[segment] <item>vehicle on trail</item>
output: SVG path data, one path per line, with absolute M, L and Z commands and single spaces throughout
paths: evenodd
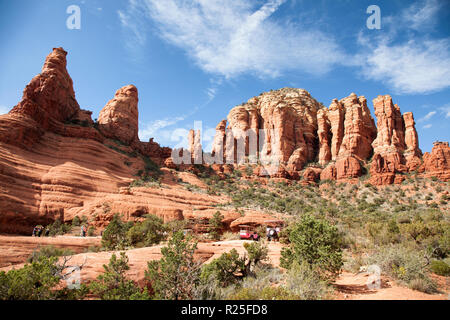
M 246 225 L 241 225 L 240 228 L 240 239 L 243 240 L 251 240 L 258 241 L 260 237 L 259 236 L 256 231 L 253 230 L 253 227 Z

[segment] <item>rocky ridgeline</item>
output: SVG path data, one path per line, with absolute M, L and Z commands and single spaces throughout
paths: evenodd
M 259 145 L 257 155 L 268 154 L 275 158 L 280 165 L 269 176 L 297 179 L 301 176 L 307 181 L 328 180 L 349 180 L 370 173 L 370 183 L 377 185 L 399 183 L 405 179 L 405 174 L 415 172 L 423 173 L 427 176 L 435 176 L 445 181 L 449 180 L 450 168 L 450 160 L 448 143 L 436 143 L 431 154 L 422 155 L 419 145 L 413 114 L 409 112 L 401 114 L 399 106 L 393 103 L 390 95 L 380 96 L 373 100 L 377 125 L 371 115 L 365 97 L 352 94 L 340 100 L 334 99 L 328 109 L 317 102 L 305 89 L 284 88 L 279 90 L 267 92 L 251 99 L 246 103 L 235 107 L 230 111 L 226 120 L 222 120 L 217 126 L 212 151 L 213 156 L 218 153 L 223 156 L 223 163 L 229 164 L 226 159 L 236 159 L 238 140 L 245 145 L 244 151 L 247 158 L 251 155 L 251 142 L 247 132 L 254 132 Z M 189 150 L 194 160 L 202 157 L 199 133 L 191 130 L 189 137 Z M 222 172 L 227 165 L 213 165 L 215 169 Z M 234 141 L 227 141 L 229 134 Z M 256 175 L 261 171 L 255 170 Z
M 138 136 L 138 89 L 132 85 L 125 86 L 117 91 L 113 99 L 109 101 L 100 113 L 97 125 L 99 130 L 95 130 L 91 111 L 81 109 L 75 97 L 72 80 L 66 69 L 67 62 L 66 60 L 67 52 L 60 48 L 54 48 L 52 52 L 47 56 L 41 73 L 33 78 L 24 90 L 22 100 L 9 113 L 9 123 L 1 122 L 0 127 L 1 134 L 0 141 L 20 146 L 31 147 L 46 132 L 52 132 L 68 137 L 93 139 L 103 143 L 106 138 L 118 140 L 147 156 L 163 161 L 169 157 L 171 150 L 167 148 L 161 148 L 154 141 L 140 142 Z M 84 126 L 67 126 L 68 123 L 84 123 Z

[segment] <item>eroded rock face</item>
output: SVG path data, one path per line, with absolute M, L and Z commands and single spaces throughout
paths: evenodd
M 67 71 L 66 67 L 67 63 L 66 58 L 67 52 L 60 48 L 54 48 L 52 52 L 46 58 L 44 65 L 40 74 L 34 77 L 24 90 L 22 100 L 9 113 L 14 114 L 26 115 L 33 119 L 40 126 L 46 130 L 51 130 L 56 126 L 55 122 L 65 122 L 75 116 L 80 110 L 79 105 L 75 98 L 72 80 Z
M 425 153 L 423 157 L 423 164 L 418 171 L 424 172 L 426 177 L 436 177 L 444 181 L 450 181 L 450 150 L 448 142 L 435 142 L 431 153 Z
M 340 101 L 343 104 L 345 116 L 344 121 L 344 135 L 338 153 L 338 158 L 350 157 L 354 157 L 361 160 L 368 158 L 372 152 L 371 144 L 375 138 L 377 133 L 374 121 L 367 106 L 367 102 L 364 96 L 357 97 L 353 92 L 349 97 L 345 98 Z
M 267 92 L 251 99 L 246 103 L 232 109 L 228 116 L 228 129 L 233 133 L 232 138 L 227 134 L 226 138 L 231 140 L 224 144 L 226 159 L 234 159 L 238 162 L 245 157 L 254 156 L 259 152 L 264 156 L 269 156 L 274 163 L 279 163 L 281 167 L 275 174 L 281 176 L 301 170 L 308 161 L 312 161 L 316 158 L 318 150 L 317 125 L 317 112 L 321 105 L 304 89 L 284 88 L 279 90 Z M 223 142 L 225 121 L 222 121 L 218 126 L 216 137 L 213 147 L 214 152 L 221 150 L 220 142 Z M 238 144 L 244 145 L 243 152 L 239 153 Z M 260 148 L 257 147 L 260 142 Z
M 396 178 L 396 174 L 404 173 L 411 171 L 416 170 L 420 164 L 420 158 L 422 153 L 418 146 L 418 138 L 412 113 L 406 113 L 402 116 L 398 105 L 392 103 L 392 98 L 388 95 L 383 96 L 379 96 L 373 101 L 377 123 L 378 132 L 377 137 L 373 142 L 374 154 L 370 170 L 372 184 L 389 184 L 400 180 Z
M 317 133 L 319 141 L 319 153 L 318 160 L 319 164 L 323 165 L 329 163 L 332 157 L 331 150 L 330 144 L 331 146 L 331 129 L 330 122 L 328 118 L 328 114 L 327 109 L 323 108 L 317 112 L 317 118 L 318 128 Z
M 101 111 L 98 120 L 100 131 L 107 137 L 113 139 L 117 139 L 124 143 L 130 144 L 139 140 L 138 135 L 138 89 L 133 85 L 129 85 L 117 90 L 113 99 L 109 101 Z

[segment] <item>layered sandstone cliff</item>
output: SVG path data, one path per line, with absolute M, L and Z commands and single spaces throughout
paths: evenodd
M 418 137 L 414 125 L 414 119 L 412 113 L 406 113 L 402 116 L 398 105 L 393 104 L 391 95 L 379 96 L 373 101 L 375 113 L 377 120 L 377 137 L 372 144 L 374 151 L 374 155 L 370 166 L 371 180 L 372 184 L 391 184 L 397 179 L 402 179 L 401 175 L 410 171 L 416 170 L 420 164 L 420 158 L 422 153 L 418 146 Z
M 93 219 L 98 218 L 97 224 L 101 225 L 104 214 L 101 208 L 105 202 L 114 209 L 130 216 L 136 213 L 157 211 L 163 214 L 173 215 L 173 205 L 148 206 L 154 197 L 142 196 L 131 197 L 120 193 L 121 188 L 128 186 L 140 169 L 144 168 L 144 158 L 148 157 L 161 164 L 170 154 L 170 149 L 161 147 L 151 140 L 146 143 L 138 141 L 137 89 L 133 86 L 127 86 L 117 91 L 115 98 L 108 103 L 102 111 L 98 127 L 91 119 L 92 112 L 80 109 L 75 97 L 72 80 L 66 69 L 66 52 L 61 48 L 56 48 L 47 56 L 41 73 L 32 79 L 25 89 L 21 101 L 7 114 L 0 117 L 0 232 L 29 232 L 36 223 L 48 223 L 55 219 L 70 220 L 75 215 L 86 215 Z M 155 203 L 164 203 L 160 199 Z M 129 147 L 124 145 L 133 142 Z M 122 144 L 114 142 L 118 139 Z

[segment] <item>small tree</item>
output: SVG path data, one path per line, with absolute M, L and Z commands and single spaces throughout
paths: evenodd
M 164 232 L 166 229 L 162 219 L 154 215 L 147 215 L 145 221 L 136 224 L 128 230 L 127 235 L 128 242 L 133 246 L 149 246 L 160 243 L 164 238 Z
M 111 257 L 108 266 L 103 265 L 105 272 L 97 277 L 97 280 L 92 282 L 89 287 L 92 293 L 104 300 L 144 300 L 149 299 L 147 288 L 142 290 L 131 280 L 126 279 L 125 275 L 126 271 L 130 269 L 128 264 L 129 260 L 125 253 L 121 251 L 119 260 L 114 253 Z
M 80 226 L 81 221 L 79 217 L 77 216 L 75 216 L 72 221 L 72 226 Z
M 190 236 L 185 236 L 182 230 L 174 233 L 167 246 L 161 249 L 162 258 L 158 261 L 152 261 L 148 262 L 148 268 L 146 272 L 146 278 L 151 284 L 157 299 L 174 300 L 179 300 L 194 299 L 195 289 L 199 281 L 200 269 L 200 264 L 194 261 L 194 253 L 197 247 L 197 243 L 193 241 Z
M 280 265 L 285 268 L 289 269 L 295 260 L 301 265 L 304 260 L 313 268 L 320 272 L 325 277 L 331 276 L 333 277 L 338 274 L 343 264 L 342 255 L 342 238 L 340 233 L 336 227 L 329 224 L 326 220 L 318 219 L 310 215 L 306 215 L 302 217 L 301 221 L 293 226 L 289 235 L 290 247 L 282 250 L 281 254 Z
M 208 231 L 210 235 L 213 239 L 218 240 L 220 239 L 220 233 L 223 227 L 223 225 L 222 221 L 225 217 L 218 211 L 216 211 L 216 212 L 213 216 L 209 221 L 210 226 L 209 227 Z
M 50 257 L 42 254 L 40 257 L 35 257 L 31 263 L 26 265 L 20 269 L 14 269 L 7 272 L 0 272 L 0 300 L 43 300 L 82 299 L 86 293 L 86 287 L 82 284 L 80 289 L 69 290 L 68 288 L 56 289 L 65 276 L 63 271 L 68 267 L 66 264 L 69 259 L 65 259 L 63 264 L 58 263 L 58 258 L 54 256 Z
M 109 250 L 119 250 L 124 249 L 128 245 L 127 238 L 127 232 L 129 228 L 129 225 L 123 222 L 120 218 L 119 214 L 114 214 L 113 218 L 104 231 L 102 235 L 102 246 Z
M 248 253 L 242 257 L 240 257 L 236 249 L 232 249 L 230 252 L 221 254 L 221 256 L 202 268 L 201 279 L 204 284 L 212 279 L 219 281 L 219 285 L 225 287 L 236 283 L 240 280 L 250 275 L 254 275 L 255 267 L 259 265 L 263 261 L 267 259 L 268 249 L 266 246 L 261 243 L 245 243 L 244 247 Z

